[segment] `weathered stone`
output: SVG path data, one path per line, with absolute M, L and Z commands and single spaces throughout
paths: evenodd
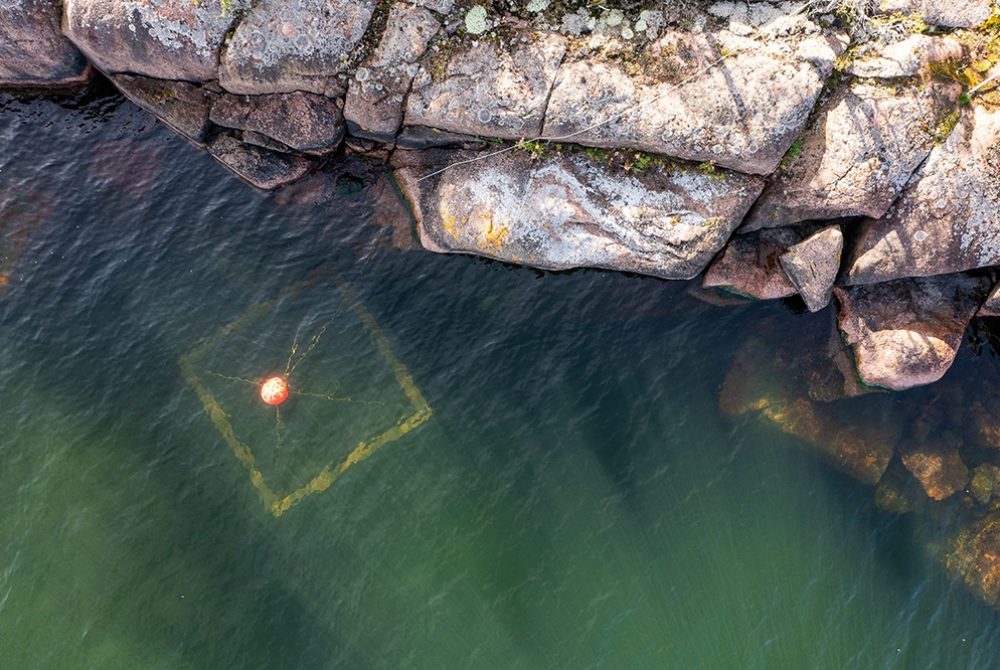
M 824 308 L 830 302 L 833 284 L 839 271 L 843 244 L 843 235 L 839 226 L 829 226 L 817 232 L 800 242 L 789 247 L 788 251 L 779 258 L 783 270 L 812 313 Z
M 244 143 L 229 135 L 221 134 L 214 138 L 208 145 L 208 150 L 214 158 L 252 185 L 261 189 L 270 190 L 299 179 L 309 171 L 312 165 L 309 159 L 273 151 L 253 145 Z
M 965 329 L 978 308 L 988 288 L 988 283 L 981 279 L 962 275 L 951 275 L 939 277 L 907 279 L 873 285 L 833 289 L 839 304 L 838 324 L 846 342 L 852 347 L 859 376 L 865 384 L 896 390 L 932 383 L 941 378 L 951 365 L 963 338 Z
M 973 498 L 981 504 L 986 505 L 1000 493 L 1000 468 L 992 464 L 981 464 L 973 469 L 972 477 L 969 484 L 969 491 Z
M 936 83 L 891 86 L 881 82 L 858 80 L 841 87 L 822 106 L 815 122 L 801 140 L 799 157 L 786 159 L 784 169 L 778 171 L 751 212 L 744 230 L 786 225 L 802 221 L 861 216 L 882 217 L 896 199 L 913 173 L 934 147 L 936 129 L 941 119 L 948 113 L 960 92 L 958 85 Z
M 454 0 L 414 0 L 413 4 L 424 7 L 441 14 L 446 14 L 450 12 L 454 6 Z
M 199 3 L 188 0 L 65 0 L 63 26 L 66 34 L 94 64 L 106 73 L 126 73 L 143 75 L 154 78 L 191 81 L 208 81 L 217 77 L 219 51 L 236 15 L 250 6 L 250 0 L 203 0 Z
M 340 102 L 327 97 L 309 93 L 293 93 L 252 96 L 220 95 L 211 107 L 210 120 L 220 126 L 262 134 L 296 151 L 321 154 L 335 149 L 343 138 L 344 128 Z
M 397 177 L 414 210 L 421 242 L 429 251 L 473 253 L 514 263 L 549 269 L 596 267 L 648 274 L 671 279 L 690 278 L 698 274 L 727 240 L 762 186 L 760 178 L 731 173 L 710 176 L 692 168 L 658 165 L 637 173 L 595 161 L 582 153 L 567 153 L 536 160 L 526 151 L 509 151 L 500 155 L 457 153 L 396 151 Z M 460 160 L 475 161 L 457 165 L 421 182 L 422 177 Z
M 881 0 L 880 5 L 882 11 L 888 13 L 895 13 L 914 14 L 920 16 L 928 24 L 960 28 L 967 28 L 980 25 L 990 17 L 991 7 L 991 0 Z
M 799 135 L 844 43 L 836 37 L 805 33 L 819 30 L 803 16 L 788 16 L 747 38 L 725 30 L 712 33 L 668 31 L 650 47 L 643 61 L 632 65 L 591 57 L 561 65 L 545 116 L 544 136 L 600 147 L 628 147 L 700 162 L 705 161 L 749 173 L 766 174 L 773 172 L 794 140 Z
M 83 84 L 90 74 L 82 54 L 60 32 L 61 11 L 58 4 L 52 0 L 3 0 L 0 4 L 0 88 L 15 88 L 65 87 Z
M 343 87 L 336 76 L 345 71 L 352 55 L 364 36 L 378 0 L 261 0 L 238 25 L 222 57 L 219 74 L 220 84 L 229 92 L 242 94 L 288 93 L 302 90 L 335 98 L 343 94 Z
M 803 239 L 807 233 L 801 229 L 789 228 L 780 228 L 761 232 L 734 236 L 705 272 L 702 285 L 707 288 L 721 288 L 739 295 L 761 300 L 775 299 L 793 296 L 797 291 L 780 266 L 779 259 L 791 246 Z
M 997 283 L 990 292 L 977 313 L 978 317 L 995 317 L 1000 316 L 1000 283 Z
M 419 68 L 415 63 L 423 55 L 429 41 L 441 26 L 428 10 L 397 3 L 390 11 L 382 38 L 374 53 L 355 71 L 350 83 L 344 109 L 345 118 L 352 126 L 352 133 L 385 140 L 392 139 L 398 130 L 402 121 L 404 103 L 414 77 Z
M 959 42 L 949 37 L 933 37 L 921 34 L 915 34 L 890 44 L 884 44 L 876 40 L 861 46 L 845 69 L 848 74 L 861 77 L 878 78 L 906 78 L 918 76 L 928 64 L 962 59 L 964 55 L 963 48 Z
M 994 607 L 1000 607 L 1000 511 L 992 511 L 982 518 L 971 522 L 961 529 L 945 548 L 945 566 L 949 572 L 962 580 L 972 592 Z
M 920 483 L 929 498 L 938 501 L 943 500 L 964 488 L 969 479 L 969 470 L 955 449 L 938 446 L 927 446 L 905 453 L 900 457 L 904 465 Z
M 515 139 L 538 136 L 541 132 L 547 99 L 567 45 L 565 37 L 552 33 L 525 33 L 517 36 L 504 48 L 485 40 L 452 54 L 438 82 L 425 61 L 414 79 L 404 118 L 407 125 L 423 125 L 466 134 Z M 436 55 L 429 53 L 424 60 Z
M 175 131 L 196 143 L 203 143 L 209 124 L 210 93 L 200 86 L 180 81 L 167 81 L 138 76 L 124 75 L 113 75 L 112 80 L 119 90 L 129 99 Z
M 850 420 L 841 420 L 835 416 L 835 406 L 815 403 L 800 395 L 795 388 L 801 361 L 791 354 L 788 347 L 771 345 L 753 337 L 738 353 L 724 382 L 720 396 L 720 408 L 726 415 L 735 416 L 754 411 L 781 430 L 806 442 L 835 467 L 862 482 L 872 485 L 877 483 L 888 466 L 899 431 L 894 423 L 882 420 L 872 421 L 855 413 Z
M 933 150 L 922 167 L 915 173 L 898 201 L 882 219 L 863 222 L 850 257 L 846 279 L 848 283 L 875 283 L 903 277 L 935 275 L 1000 264 L 1000 110 L 991 113 L 981 106 L 966 110 L 946 142 Z

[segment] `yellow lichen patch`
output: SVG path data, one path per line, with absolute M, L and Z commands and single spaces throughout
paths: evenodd
M 442 218 L 442 226 L 444 230 L 454 238 L 458 239 L 458 232 L 456 227 L 459 222 L 457 218 L 452 215 L 442 212 L 441 216 Z
M 494 224 L 492 214 L 486 214 L 484 217 L 486 225 L 483 230 L 482 248 L 487 249 L 494 249 L 498 251 L 502 250 L 508 238 L 510 231 L 508 226 L 499 226 Z

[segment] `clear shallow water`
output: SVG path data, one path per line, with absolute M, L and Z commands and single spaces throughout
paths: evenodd
M 682 285 L 600 272 L 540 273 L 476 259 L 405 251 L 366 191 L 342 180 L 335 199 L 318 204 L 276 203 L 253 191 L 126 103 L 98 98 L 82 105 L 0 100 L 0 226 L 6 283 L 0 295 L 0 501 L 0 666 L 14 668 L 969 668 L 993 668 L 1000 648 L 999 616 L 947 579 L 921 548 L 933 531 L 875 509 L 872 491 L 831 471 L 791 439 L 749 417 L 734 423 L 716 410 L 719 387 L 744 336 L 767 326 L 790 342 L 809 319 L 775 304 L 720 310 L 691 299 Z M 199 351 L 191 367 L 277 495 L 287 494 L 415 410 L 391 360 L 397 360 L 433 412 L 425 423 L 385 443 L 331 484 L 274 517 L 179 363 Z M 285 369 L 294 342 L 302 353 L 317 343 L 292 374 L 294 388 L 318 395 L 294 397 L 279 424 L 243 381 Z M 996 371 L 966 350 L 951 377 Z

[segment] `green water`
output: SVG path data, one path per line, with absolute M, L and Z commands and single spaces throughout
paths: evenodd
M 542 273 L 475 259 L 404 250 L 364 180 L 340 179 L 331 198 L 303 191 L 278 203 L 254 192 L 129 105 L 99 96 L 79 103 L 0 101 L 0 226 L 8 283 L 0 297 L 0 667 L 6 669 L 443 668 L 991 668 L 1000 650 L 998 615 L 948 579 L 923 549 L 929 529 L 875 509 L 872 491 L 832 471 L 794 440 L 749 417 L 735 422 L 719 415 L 717 394 L 735 350 L 765 322 L 793 347 L 797 330 L 829 315 L 797 315 L 780 304 L 718 309 L 689 298 L 684 285 L 600 272 Z M 417 411 L 401 380 L 410 379 L 430 410 L 428 420 L 388 440 L 330 484 L 275 516 L 179 363 L 199 351 L 192 369 L 277 497 L 293 491 Z M 280 418 L 256 400 L 250 381 L 286 369 L 295 343 L 293 389 L 310 395 L 294 396 Z M 996 372 L 995 362 L 966 351 L 950 378 Z

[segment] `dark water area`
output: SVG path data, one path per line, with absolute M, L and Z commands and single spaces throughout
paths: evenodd
M 21 669 L 428 668 L 993 668 L 1000 653 L 999 615 L 946 576 L 925 546 L 949 530 L 941 519 L 894 515 L 876 508 L 873 490 L 836 473 L 799 442 L 749 415 L 733 421 L 718 410 L 718 395 L 733 357 L 748 335 L 763 333 L 793 348 L 802 329 L 829 325 L 830 311 L 810 316 L 776 303 L 719 309 L 692 298 L 682 284 L 602 272 L 543 273 L 469 257 L 440 256 L 405 248 L 406 233 L 388 224 L 366 174 L 337 181 L 333 197 L 318 198 L 305 187 L 271 198 L 256 192 L 126 102 L 96 94 L 80 102 L 0 100 L 0 499 L 0 667 Z M 996 355 L 966 346 L 943 385 L 996 376 Z M 280 413 L 259 403 L 253 383 L 265 375 L 288 370 L 295 395 Z M 938 390 L 875 397 L 887 412 L 913 412 Z

